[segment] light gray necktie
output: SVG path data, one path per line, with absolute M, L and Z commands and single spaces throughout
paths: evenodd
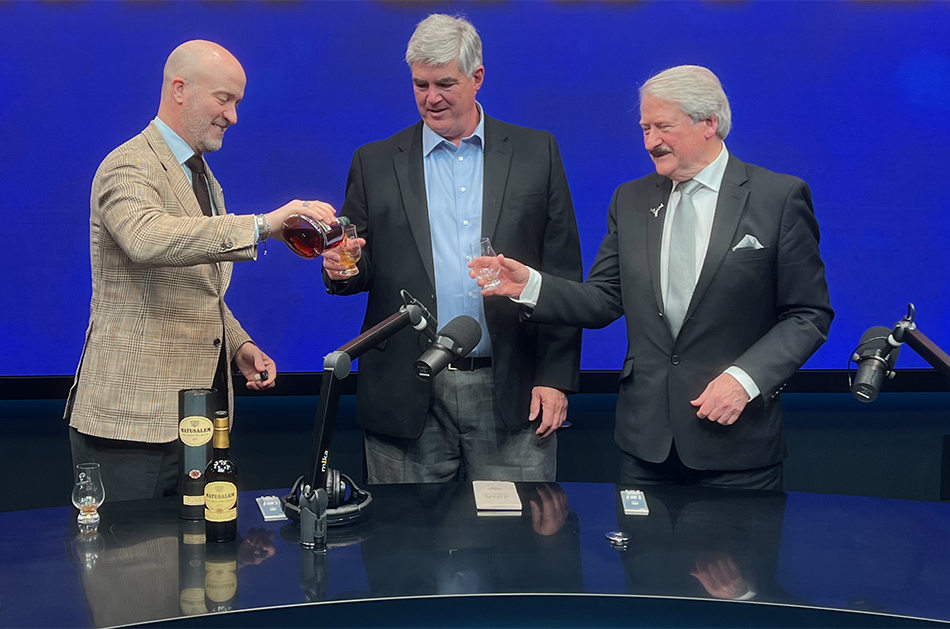
M 695 236 L 695 225 L 696 219 L 692 196 L 702 185 L 693 179 L 680 184 L 679 189 L 681 196 L 672 220 L 669 256 L 668 287 L 666 310 L 667 322 L 675 339 L 683 324 L 688 306 L 696 283 Z

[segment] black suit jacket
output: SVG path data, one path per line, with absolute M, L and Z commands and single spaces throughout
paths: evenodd
M 346 198 L 340 214 L 349 217 L 366 241 L 359 274 L 345 282 L 326 282 L 331 293 L 345 295 L 369 291 L 363 331 L 398 311 L 403 302 L 399 291 L 405 289 L 438 316 L 422 149 L 422 122 L 418 123 L 385 140 L 368 144 L 356 150 L 348 176 Z M 569 188 L 555 139 L 550 133 L 510 125 L 485 116 L 485 129 L 482 235 L 490 237 L 496 250 L 556 276 L 579 281 L 583 278 L 579 239 Z M 527 424 L 532 387 L 542 385 L 576 392 L 579 378 L 580 330 L 521 321 L 519 306 L 507 300 L 493 299 L 485 302 L 485 312 L 492 345 L 495 405 L 507 426 L 517 428 Z M 359 359 L 358 420 L 365 429 L 394 437 L 417 438 L 422 432 L 431 395 L 431 384 L 418 380 L 412 366 L 426 348 L 426 337 L 409 328 L 394 335 Z
M 756 167 L 730 156 L 723 178 L 707 253 L 681 332 L 675 341 L 666 323 L 660 285 L 660 242 L 673 182 L 655 173 L 619 186 L 610 205 L 607 234 L 585 284 L 574 283 L 543 275 L 541 291 L 531 320 L 601 328 L 624 314 L 627 323 L 628 349 L 621 374 L 615 440 L 623 450 L 649 462 L 665 461 L 674 438 L 679 456 L 689 468 L 704 470 L 741 470 L 771 465 L 785 458 L 779 393 L 787 380 L 826 339 L 833 315 L 819 247 L 819 234 L 808 186 L 802 180 Z M 710 382 L 732 364 L 744 369 L 762 391 L 731 427 L 699 419 L 689 401 L 698 397 Z M 735 248 L 747 234 L 756 237 L 764 249 Z

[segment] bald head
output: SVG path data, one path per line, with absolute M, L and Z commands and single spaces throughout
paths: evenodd
M 237 121 L 236 105 L 243 97 L 246 80 L 244 71 L 237 59 L 226 49 L 213 42 L 201 40 L 192 40 L 177 47 L 168 57 L 164 69 L 159 118 L 168 125 L 198 153 L 218 150 L 221 146 L 225 129 Z

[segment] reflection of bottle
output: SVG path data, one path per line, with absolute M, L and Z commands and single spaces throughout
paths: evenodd
M 185 615 L 201 614 L 207 612 L 205 597 L 205 524 L 203 520 L 184 520 L 179 523 L 179 544 L 178 548 L 179 562 L 179 601 L 181 613 Z
M 181 498 L 179 505 L 179 517 L 191 520 L 199 520 L 204 518 L 204 491 L 205 481 L 204 472 L 209 459 L 210 443 L 213 431 L 212 413 L 216 398 L 215 389 L 181 389 L 178 394 L 179 410 L 179 440 L 180 444 L 179 465 L 179 494 Z
M 304 215 L 294 214 L 286 219 L 282 225 L 283 238 L 288 247 L 298 255 L 308 259 L 316 258 L 325 251 L 341 244 L 344 239 L 344 228 L 351 223 L 347 217 L 339 217 L 337 223 L 327 224 Z
M 208 542 L 229 542 L 236 539 L 237 504 L 237 471 L 230 458 L 229 449 L 229 420 L 227 411 L 216 411 L 214 420 L 213 455 L 205 471 L 206 483 L 204 492 L 205 504 L 206 538 Z
M 237 540 L 225 543 L 208 545 L 205 564 L 205 579 L 204 583 L 205 603 L 208 612 L 220 612 L 232 610 L 236 607 L 238 586 L 236 557 L 237 551 Z

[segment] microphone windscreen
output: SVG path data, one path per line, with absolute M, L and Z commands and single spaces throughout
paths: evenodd
M 892 330 L 889 328 L 882 326 L 875 326 L 865 331 L 860 340 L 860 346 L 871 341 L 879 341 L 886 343 L 887 337 L 891 334 Z
M 892 331 L 891 329 L 883 326 L 875 326 L 865 331 L 861 338 L 856 352 L 859 356 L 864 357 L 875 355 L 879 356 L 885 354 L 889 348 L 889 344 L 887 340 Z
M 457 353 L 460 358 L 468 355 L 480 341 L 482 335 L 482 331 L 480 325 L 473 317 L 466 315 L 461 315 L 449 321 L 439 332 L 438 335 L 446 337 L 452 340 L 461 351 Z

